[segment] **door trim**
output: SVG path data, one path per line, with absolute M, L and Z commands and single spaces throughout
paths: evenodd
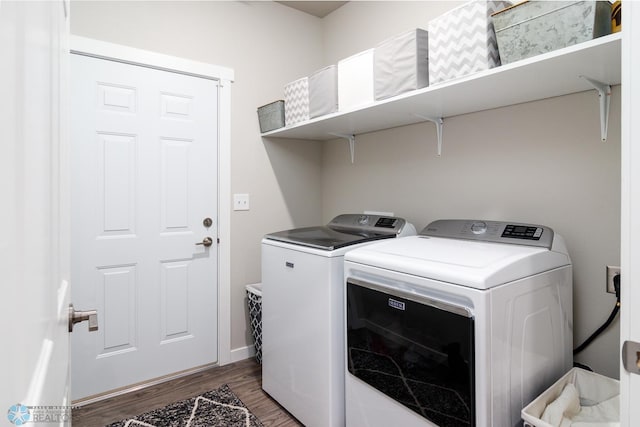
M 640 60 L 637 55 L 637 50 L 640 43 L 640 5 L 633 2 L 626 2 L 625 7 L 625 24 L 623 28 L 622 47 L 622 78 L 621 193 L 621 278 L 620 341 L 620 354 L 625 340 L 640 341 L 640 327 L 638 327 L 638 312 L 632 308 L 640 301 L 640 269 L 637 260 L 640 243 L 640 222 L 637 215 L 640 210 L 640 197 L 637 190 L 640 179 L 638 168 L 640 161 L 640 151 L 637 144 L 640 133 L 640 127 L 636 118 L 639 105 L 640 81 L 636 74 L 640 68 Z M 620 362 L 620 417 L 621 427 L 637 426 L 640 419 L 640 411 L 635 393 L 640 389 L 640 377 L 625 370 Z
M 230 299 L 230 247 L 231 173 L 230 169 L 231 121 L 230 113 L 231 105 L 231 84 L 234 78 L 234 69 L 195 61 L 88 38 L 71 35 L 70 40 L 70 53 L 88 56 L 203 78 L 217 81 L 219 90 L 218 105 L 218 215 L 218 250 L 218 365 L 222 366 L 231 363 L 231 341 L 230 332 L 231 326 Z

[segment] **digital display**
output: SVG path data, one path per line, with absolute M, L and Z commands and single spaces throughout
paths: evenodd
M 510 225 L 512 224 L 506 226 L 504 231 L 501 237 L 515 238 L 519 239 L 534 240 L 539 240 L 542 235 L 543 230 L 541 227 L 537 227 L 518 225 Z
M 375 227 L 388 228 L 394 228 L 397 221 L 397 219 L 396 218 L 382 217 L 380 218 L 379 218 L 375 225 Z

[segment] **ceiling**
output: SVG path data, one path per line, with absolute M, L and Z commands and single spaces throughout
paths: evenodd
M 276 2 L 320 18 L 322 18 L 347 3 L 347 1 L 276 1 Z

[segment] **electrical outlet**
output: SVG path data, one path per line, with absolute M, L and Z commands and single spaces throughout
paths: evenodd
M 248 211 L 249 209 L 249 194 L 234 194 L 233 199 L 233 207 L 234 211 Z
M 613 280 L 616 274 L 620 274 L 620 267 L 618 266 L 606 266 L 606 292 L 609 293 L 615 294 L 614 280 Z

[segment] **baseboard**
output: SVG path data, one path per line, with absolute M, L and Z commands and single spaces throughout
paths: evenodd
M 250 345 L 248 346 L 242 347 L 231 350 L 230 355 L 230 363 L 232 363 L 247 359 L 255 356 L 255 345 Z
M 72 402 L 74 406 L 83 406 L 88 404 L 98 402 L 110 398 L 137 391 L 153 385 L 179 378 L 201 371 L 211 369 L 218 364 L 209 364 L 157 378 L 147 381 L 127 386 L 97 395 L 85 397 Z M 231 350 L 229 364 L 250 358 L 255 356 L 255 346 L 251 345 Z

